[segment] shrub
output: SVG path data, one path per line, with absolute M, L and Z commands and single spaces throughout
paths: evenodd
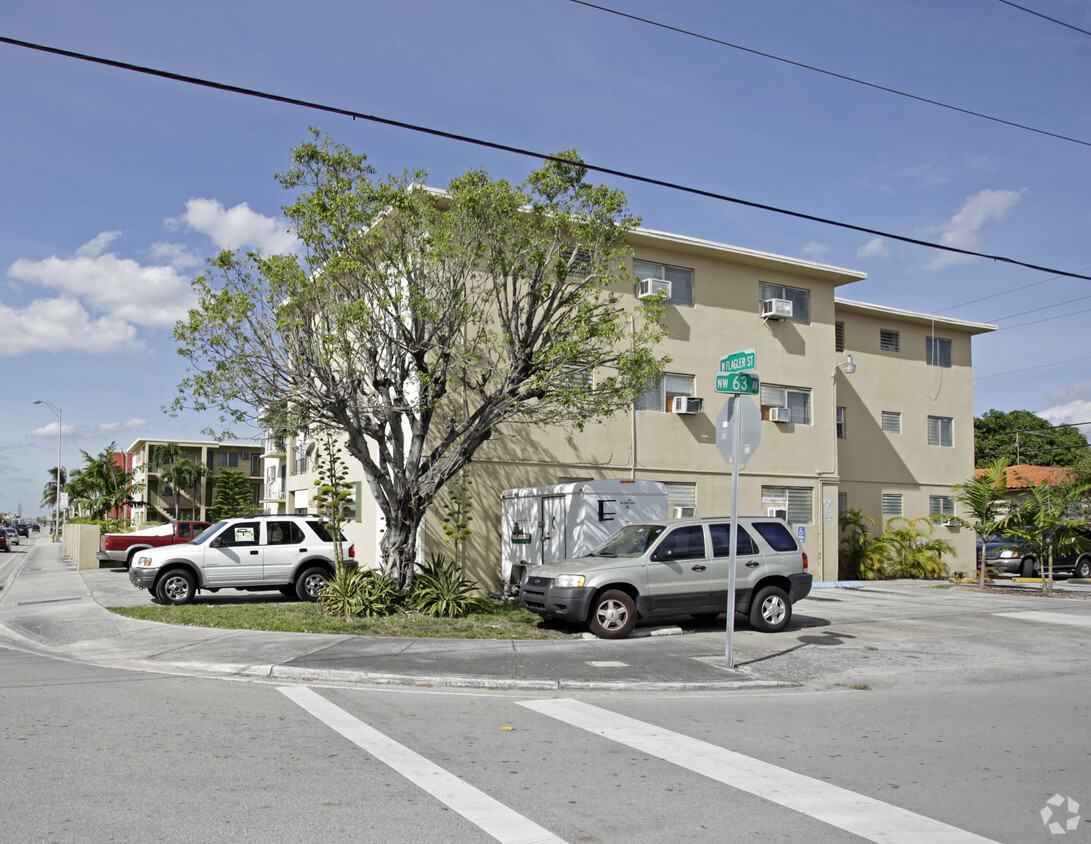
M 460 618 L 477 608 L 478 601 L 474 593 L 477 583 L 465 577 L 453 560 L 449 560 L 441 555 L 433 555 L 427 565 L 414 575 L 410 603 L 424 615 L 449 618 Z
M 322 613 L 329 616 L 337 616 L 345 618 L 361 614 L 364 608 L 364 597 L 363 572 L 355 568 L 350 569 L 340 564 L 336 566 L 334 575 L 327 582 L 325 589 L 319 598 L 319 603 Z

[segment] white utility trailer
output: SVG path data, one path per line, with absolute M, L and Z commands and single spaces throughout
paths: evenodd
M 526 567 L 586 555 L 616 531 L 630 524 L 668 519 L 668 496 L 665 484 L 646 480 L 609 479 L 568 483 L 551 486 L 504 490 L 502 494 L 502 577 L 505 584 L 517 585 Z

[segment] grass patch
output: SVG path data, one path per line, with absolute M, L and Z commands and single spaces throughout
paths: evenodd
M 454 619 L 430 617 L 416 612 L 400 612 L 390 616 L 369 618 L 360 617 L 344 618 L 321 615 L 317 604 L 306 602 L 270 603 L 161 605 L 109 608 L 114 613 L 131 618 L 197 627 L 415 638 L 519 639 L 564 639 L 579 635 L 565 630 L 540 627 L 542 619 L 516 603 L 486 599 L 479 601 L 480 609 L 462 618 Z

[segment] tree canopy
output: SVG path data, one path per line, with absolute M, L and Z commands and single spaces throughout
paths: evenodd
M 220 408 L 227 423 L 257 418 L 276 431 L 330 428 L 342 433 L 386 519 L 381 548 L 384 568 L 406 586 L 415 560 L 415 533 L 438 492 L 505 422 L 579 425 L 629 406 L 666 363 L 653 351 L 663 334 L 660 302 L 620 298 L 634 277 L 626 268 L 627 232 L 637 224 L 620 191 L 587 183 L 574 151 L 559 156 L 574 163 L 549 162 L 517 186 L 475 169 L 453 179 L 444 192 L 425 188 L 423 170 L 379 179 L 364 157 L 314 131 L 314 138 L 293 150 L 293 165 L 277 178 L 296 198 L 284 211 L 305 249 L 303 256 L 221 253 L 194 283 L 200 304 L 174 329 L 180 352 L 191 364 L 173 407 Z
M 975 419 L 975 465 L 979 468 L 988 467 L 998 459 L 1004 458 L 1014 465 L 1023 464 L 1074 468 L 1082 472 L 1091 472 L 1091 451 L 1086 438 L 1077 428 L 1067 425 L 1055 426 L 1030 411 L 1020 410 L 1005 412 L 993 409 Z

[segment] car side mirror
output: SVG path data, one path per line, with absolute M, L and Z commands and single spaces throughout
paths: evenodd
M 218 548 L 223 546 L 223 540 L 222 536 L 215 537 L 210 543 L 210 547 Z

